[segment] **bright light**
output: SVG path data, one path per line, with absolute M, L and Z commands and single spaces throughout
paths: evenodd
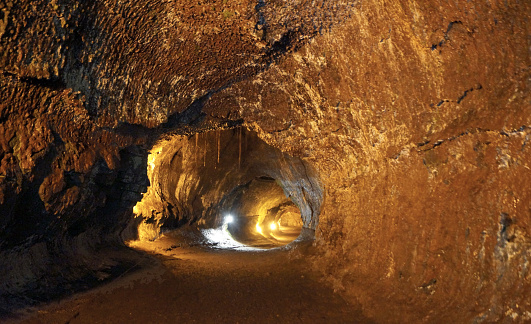
M 226 226 L 222 227 L 213 229 L 202 229 L 201 231 L 202 233 L 208 241 L 215 244 L 215 248 L 227 249 L 246 250 L 250 251 L 259 250 L 259 249 L 247 246 L 242 244 L 238 242 L 233 239 L 230 233 L 226 228 Z
M 234 217 L 233 216 L 229 214 L 229 215 L 226 216 L 225 220 L 225 224 L 228 224 L 233 222 L 234 221 Z
M 277 226 L 273 221 L 270 225 L 270 229 L 274 231 L 275 230 L 277 229 Z
M 151 154 L 150 154 L 148 158 L 148 164 L 150 168 L 151 171 L 153 171 L 155 167 L 155 159 L 156 159 L 155 155 Z
M 259 224 L 258 222 L 256 225 L 256 231 L 260 233 L 261 235 L 262 233 L 262 229 Z

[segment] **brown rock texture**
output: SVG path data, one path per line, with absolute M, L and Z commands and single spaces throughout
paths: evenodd
M 271 176 L 300 187 L 297 196 L 306 198 L 307 213 L 299 206 L 306 227 L 315 228 L 318 253 L 311 261 L 342 296 L 362 304 L 364 315 L 381 323 L 531 322 L 531 175 L 530 2 L 406 1 L 235 1 L 41 1 L 5 1 L 0 4 L 0 261 L 1 295 L 8 299 L 32 289 L 41 297 L 58 283 L 73 281 L 99 269 L 88 261 L 102 247 L 136 236 L 135 227 L 148 218 L 134 219 L 132 209 L 146 191 L 151 195 L 162 186 L 184 187 L 149 172 L 149 153 L 160 145 L 175 149 L 164 161 L 184 165 L 183 151 L 194 155 L 194 135 L 199 134 L 216 144 L 218 130 L 246 128 L 280 152 L 301 163 L 296 167 L 284 161 Z M 157 220 L 172 218 L 178 224 L 216 222 L 206 210 L 211 205 L 193 203 L 203 188 L 181 200 L 160 199 Z M 295 177 L 282 177 L 289 170 L 302 171 L 305 164 L 313 171 L 298 185 Z M 197 184 L 199 168 L 193 165 L 182 175 Z M 185 202 L 186 213 L 171 214 L 166 206 Z M 78 259 L 79 249 L 88 257 L 86 263 Z M 75 271 L 56 265 L 76 265 Z
M 137 228 L 141 239 L 153 240 L 160 236 L 162 227 L 172 228 L 195 222 L 202 226 L 213 227 L 222 222 L 226 214 L 235 213 L 242 215 L 255 216 L 261 214 L 260 223 L 264 220 L 267 211 L 289 202 L 298 206 L 300 219 L 306 228 L 314 230 L 323 197 L 322 189 L 315 171 L 300 158 L 284 154 L 278 149 L 265 144 L 256 134 L 239 128 L 220 130 L 198 133 L 192 136 L 180 135 L 170 136 L 156 143 L 148 157 L 148 170 L 147 174 L 151 184 L 141 201 L 133 208 L 137 219 L 130 225 Z M 276 216 L 269 215 L 268 220 Z
M 324 271 L 337 288 L 363 304 L 368 315 L 384 322 L 425 322 L 530 321 L 530 250 L 531 192 L 525 184 L 529 175 L 529 149 L 531 110 L 529 99 L 529 51 L 525 35 L 529 35 L 528 8 L 506 6 L 501 4 L 478 8 L 461 3 L 453 7 L 412 4 L 360 4 L 352 18 L 293 54 L 287 55 L 276 65 L 252 80 L 241 82 L 225 90 L 241 98 L 236 106 L 247 124 L 256 126 L 267 141 L 305 157 L 317 167 L 326 191 L 318 232 L 323 257 L 316 260 L 316 266 Z M 391 311 L 381 312 L 382 304 Z

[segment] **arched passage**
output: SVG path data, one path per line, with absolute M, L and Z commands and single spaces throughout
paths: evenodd
M 139 239 L 155 240 L 164 230 L 189 225 L 204 229 L 220 228 L 226 221 L 225 217 L 230 214 L 235 220 L 227 227 L 232 236 L 246 245 L 268 247 L 285 244 L 297 237 L 301 230 L 305 233 L 313 231 L 317 225 L 323 192 L 315 171 L 303 160 L 289 156 L 278 149 L 268 145 L 254 133 L 242 128 L 236 128 L 186 135 L 175 135 L 162 139 L 153 147 L 148 158 L 148 175 L 151 184 L 143 198 L 133 209 L 136 216 L 134 226 L 138 225 Z
M 239 242 L 250 246 L 266 248 L 286 244 L 296 239 L 301 232 L 303 224 L 300 211 L 285 193 L 277 180 L 267 177 L 258 177 L 245 184 L 234 189 L 228 194 L 222 203 L 221 210 L 225 211 L 225 221 L 228 233 Z M 290 213 L 285 212 L 290 209 Z

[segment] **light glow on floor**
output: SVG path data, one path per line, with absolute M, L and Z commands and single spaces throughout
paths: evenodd
M 226 249 L 231 249 L 243 251 L 259 251 L 263 249 L 251 247 L 235 241 L 228 230 L 228 224 L 224 224 L 223 226 L 217 228 L 211 229 L 202 229 L 201 231 L 204 236 L 215 248 Z

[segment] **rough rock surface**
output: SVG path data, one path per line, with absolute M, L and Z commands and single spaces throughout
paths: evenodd
M 271 145 L 308 163 L 315 169 L 324 192 L 315 241 L 322 253 L 312 261 L 341 294 L 360 303 L 366 316 L 380 322 L 525 322 L 531 320 L 531 231 L 530 146 L 531 130 L 530 65 L 531 4 L 527 1 L 477 3 L 465 1 L 249 1 L 106 1 L 0 1 L 0 261 L 1 293 L 6 299 L 33 290 L 44 294 L 61 280 L 74 280 L 98 269 L 89 259 L 102 246 L 118 244 L 132 218 L 132 208 L 147 188 L 148 151 L 161 138 L 243 125 Z M 77 265 L 73 271 L 62 265 Z
M 215 227 L 223 223 L 223 219 L 228 212 L 237 215 L 261 215 L 259 221 L 263 221 L 269 208 L 279 207 L 283 203 L 293 201 L 299 208 L 304 227 L 315 230 L 323 197 L 323 191 L 315 171 L 300 158 L 283 154 L 280 150 L 266 144 L 255 134 L 239 128 L 229 130 L 198 133 L 192 136 L 174 135 L 156 143 L 148 157 L 148 170 L 147 174 L 151 184 L 141 201 L 134 206 L 135 218 L 130 224 L 132 231 L 136 228 L 141 239 L 153 240 L 161 234 L 161 229 L 178 227 L 191 222 L 202 226 Z M 280 191 L 280 196 L 276 190 L 263 185 L 262 190 L 253 190 L 257 182 L 273 182 Z

